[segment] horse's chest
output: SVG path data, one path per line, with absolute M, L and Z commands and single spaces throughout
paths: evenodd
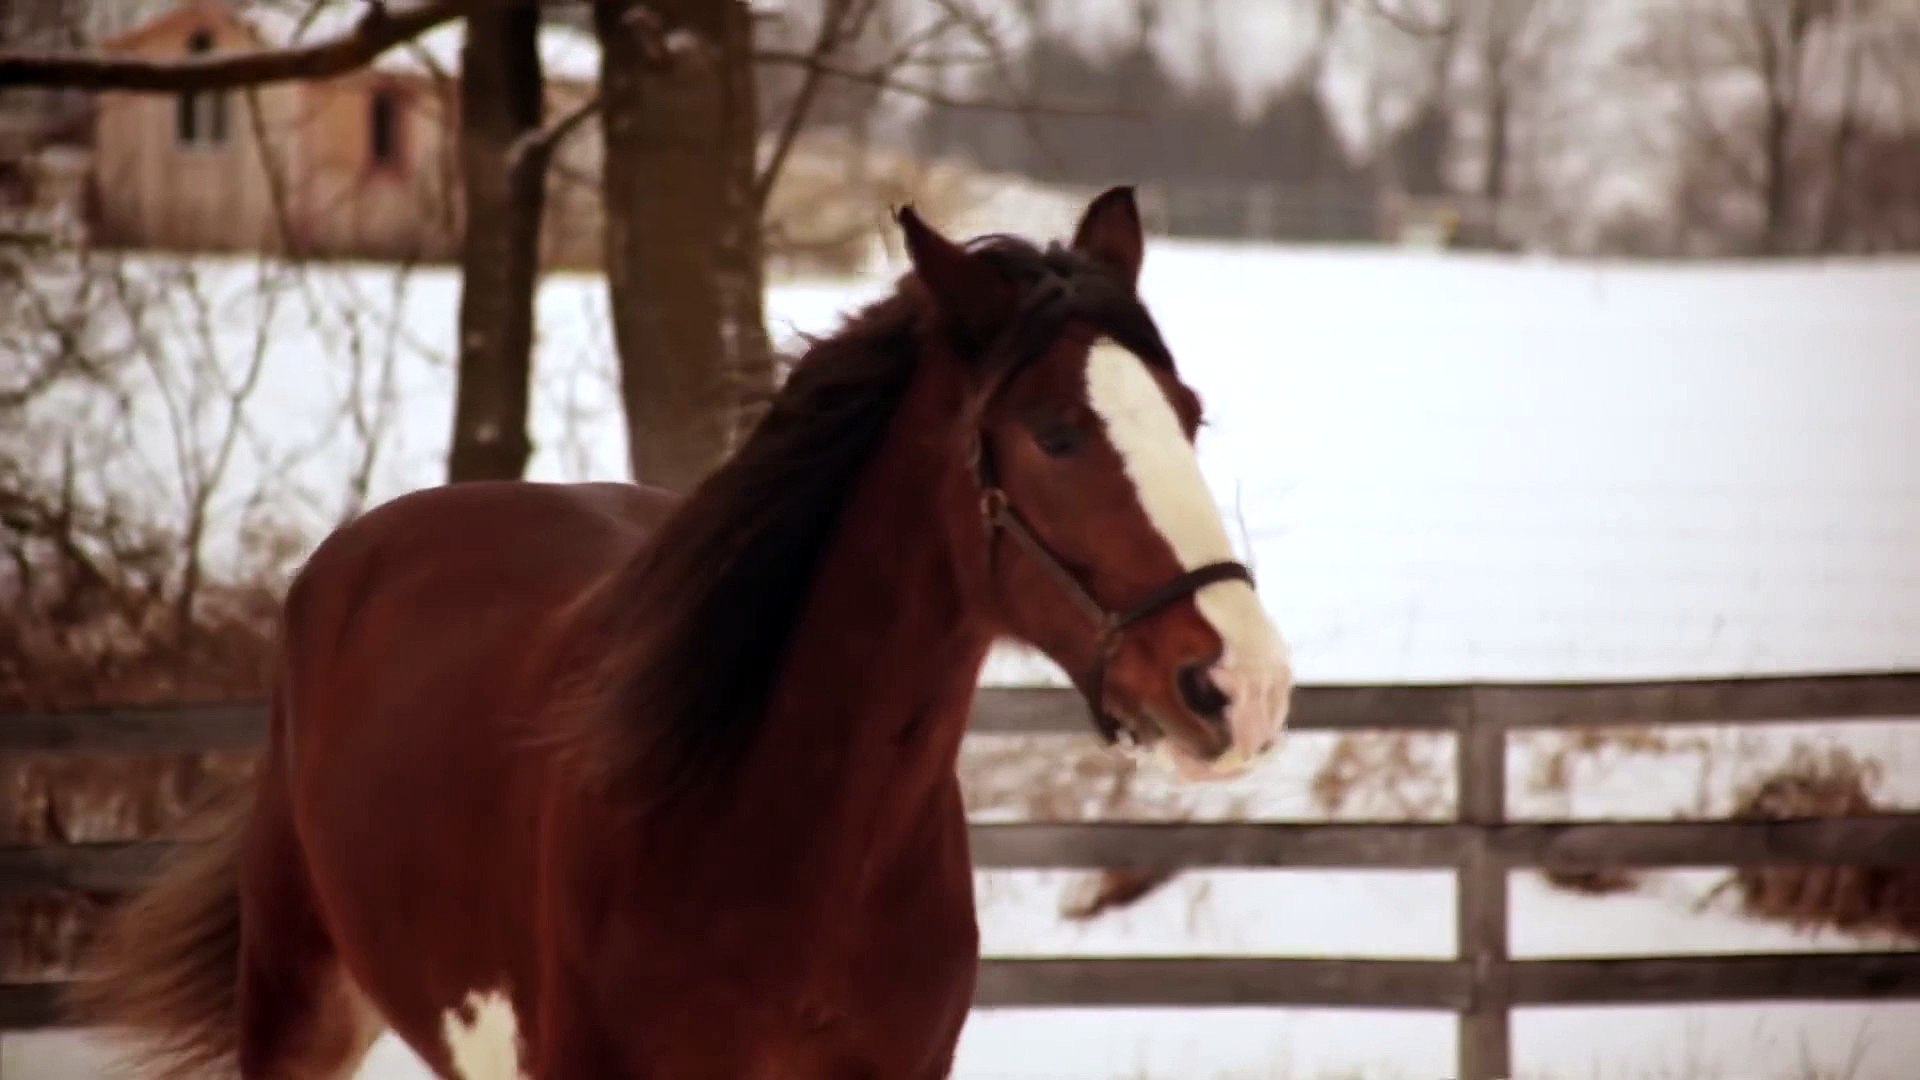
M 656 890 L 614 910 L 664 910 L 668 918 L 614 920 L 623 933 L 597 935 L 583 960 L 591 972 L 592 1012 L 621 1059 L 642 1075 L 728 1075 L 753 1080 L 826 1077 L 926 1080 L 944 1077 L 971 1003 L 979 949 L 965 824 L 956 793 L 945 812 L 913 827 L 910 842 L 887 845 L 898 854 L 869 866 L 842 864 L 840 872 L 759 873 L 754 899 L 717 899 L 687 890 L 666 898 Z M 643 883 L 683 878 L 650 870 Z
M 959 896 L 928 903 L 871 911 L 867 937 L 852 965 L 855 994 L 876 1011 L 906 1009 L 941 1012 L 958 1002 L 963 1009 L 971 996 L 978 956 L 978 933 L 970 890 Z
M 914 857 L 875 877 L 861 905 L 853 955 L 848 958 L 844 1030 L 877 1065 L 883 1062 L 899 1072 L 882 1070 L 882 1075 L 943 1075 L 971 1003 L 978 960 L 978 933 L 962 819 L 951 831 L 959 835 L 940 835 L 916 850 Z

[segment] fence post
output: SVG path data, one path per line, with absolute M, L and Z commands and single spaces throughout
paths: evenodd
M 1458 1044 L 1459 1080 L 1505 1080 L 1512 1076 L 1508 981 L 1509 925 L 1507 866 L 1491 851 L 1484 831 L 1470 828 L 1466 853 L 1457 871 L 1456 913 L 1458 950 L 1471 971 L 1470 1000 L 1460 1018 Z M 1506 807 L 1506 727 L 1497 711 L 1482 707 L 1483 690 L 1474 690 L 1456 728 L 1457 818 L 1472 828 L 1502 824 Z

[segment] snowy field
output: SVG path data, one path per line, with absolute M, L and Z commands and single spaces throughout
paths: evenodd
M 1920 262 L 1663 268 L 1420 253 L 1262 249 L 1159 241 L 1150 248 L 1142 291 L 1210 414 L 1201 454 L 1211 484 L 1242 525 L 1267 603 L 1294 642 L 1303 681 L 1614 678 L 1920 668 Z M 342 403 L 376 416 L 372 380 L 338 362 L 350 336 L 307 329 L 311 307 L 352 314 L 362 347 L 392 357 L 393 436 L 370 472 L 375 499 L 436 480 L 445 444 L 457 282 L 449 272 L 329 271 L 279 297 L 266 331 L 253 289 L 253 264 L 206 262 L 196 268 L 215 300 L 203 334 L 238 356 L 261 344 L 260 427 L 230 472 L 217 535 L 236 535 L 254 511 L 242 494 L 264 476 L 316 524 L 343 506 L 338 479 L 354 465 Z M 1191 873 L 1129 911 L 1077 925 L 1056 914 L 1068 874 L 980 874 L 983 945 L 993 955 L 1243 954 L 1444 958 L 1454 952 L 1452 879 L 1445 873 Z M 1454 1021 L 1445 1014 L 1267 1010 L 1076 1010 L 978 1013 L 964 1033 L 959 1078 L 1436 1079 L 1451 1072 Z M 1531 1079 L 1642 1077 L 1737 1080 L 1825 1076 L 1904 1080 L 1920 1074 L 1920 1005 L 1799 1004 L 1520 1011 L 1514 1023 L 1517 1074 Z M 1516 739 L 1513 812 L 1528 816 L 1644 817 L 1723 812 L 1743 775 L 1784 757 L 1792 742 L 1843 743 L 1883 764 L 1882 798 L 1920 805 L 1920 736 L 1904 723 L 1699 732 L 1667 754 L 1619 752 L 1583 761 L 1566 791 L 1533 791 L 1525 781 L 1547 746 Z M 1551 890 L 1532 874 L 1514 878 L 1514 953 L 1525 956 L 1899 948 L 1880 938 L 1801 933 L 1737 916 L 1726 899 L 1700 905 L 1719 874 L 1659 873 L 1631 894 L 1596 899 Z M 611 478 L 623 473 L 601 285 L 561 275 L 541 291 L 534 478 Z M 1201 803 L 1275 819 L 1315 817 L 1304 791 L 1332 740 L 1303 734 L 1266 773 L 1204 793 Z M 778 284 L 768 298 L 777 336 L 830 329 L 838 312 L 885 289 L 881 279 Z M 92 1076 L 91 1049 L 67 1034 L 8 1038 L 0 1076 Z M 401 1045 L 383 1041 L 363 1077 L 402 1080 L 424 1076 Z M 1057 672 L 1024 656 L 997 656 L 990 681 L 1061 683 Z M 169 426 L 157 408 L 133 425 L 145 445 L 120 464 L 163 460 Z
M 1242 248 L 1161 241 L 1150 248 L 1142 288 L 1179 362 L 1210 408 L 1201 459 L 1221 500 L 1243 525 L 1265 592 L 1309 680 L 1419 680 L 1766 673 L 1920 665 L 1920 362 L 1919 261 L 1748 268 L 1573 264 L 1442 254 Z M 449 422 L 457 277 L 448 271 L 318 270 L 294 280 L 239 262 L 204 261 L 193 269 L 202 299 L 154 306 L 140 348 L 184 369 L 211 346 L 233 368 L 261 356 L 246 435 L 222 478 L 211 535 L 216 547 L 263 513 L 294 514 L 311 530 L 339 516 L 361 426 L 385 430 L 369 475 L 375 501 L 440 479 Z M 604 290 L 597 280 L 558 274 L 540 292 L 533 479 L 586 479 L 625 475 Z M 155 393 L 135 413 L 132 450 L 79 478 L 165 494 L 179 485 L 176 430 L 192 416 L 210 444 L 220 410 L 166 409 Z M 832 329 L 840 312 L 885 290 L 878 277 L 775 285 L 767 307 L 777 338 Z M 1056 680 L 1053 672 L 1002 666 L 995 678 Z

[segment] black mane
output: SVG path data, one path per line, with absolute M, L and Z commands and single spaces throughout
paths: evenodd
M 847 496 L 891 423 L 914 375 L 920 346 L 920 305 L 904 287 L 852 316 L 831 336 L 812 340 L 740 449 L 697 487 L 603 593 L 600 627 L 615 644 L 612 654 L 590 675 L 582 757 L 596 774 L 623 779 L 647 761 L 656 764 L 647 786 L 669 794 L 711 778 L 749 745 L 765 715 L 774 680 Z M 1056 245 L 1043 250 L 1017 237 L 983 236 L 972 245 L 1029 302 L 1010 324 L 1002 346 L 1030 357 L 1055 337 L 1068 317 L 1087 318 L 1150 362 L 1172 363 L 1151 319 L 1130 290 L 1085 257 Z

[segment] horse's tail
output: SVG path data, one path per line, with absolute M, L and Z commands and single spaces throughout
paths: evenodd
M 82 974 L 63 1002 L 73 1020 L 128 1043 L 138 1053 L 140 1076 L 187 1078 L 225 1075 L 233 1069 L 239 1038 L 238 978 L 241 943 L 240 864 L 254 793 L 249 783 L 208 810 L 196 829 L 194 845 L 140 893 L 129 898 L 107 918 L 88 953 Z

